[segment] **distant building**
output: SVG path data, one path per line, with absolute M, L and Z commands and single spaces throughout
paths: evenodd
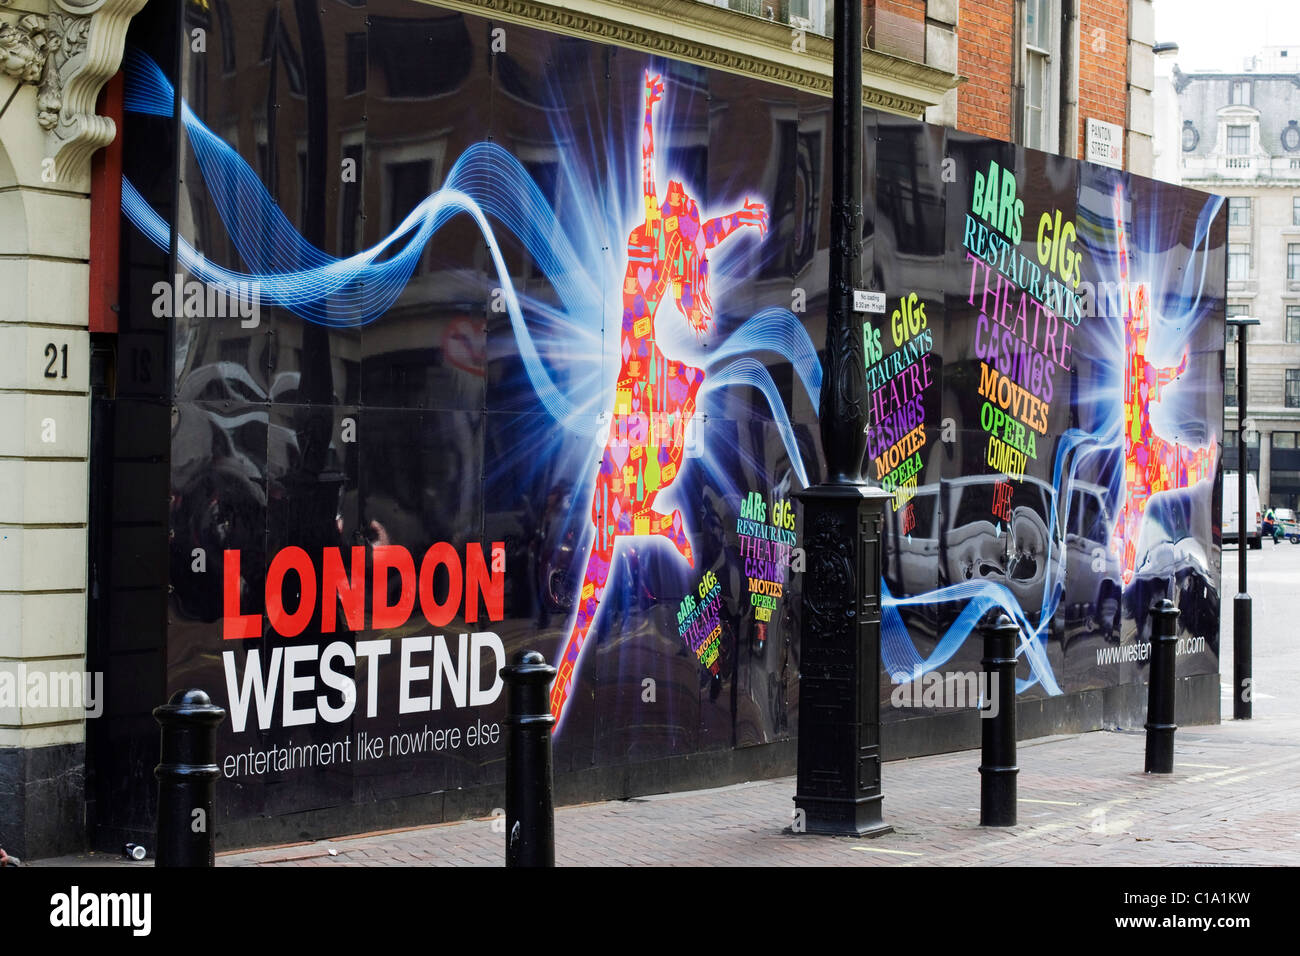
M 1181 184 L 1229 197 L 1228 315 L 1255 315 L 1262 323 L 1249 332 L 1248 418 L 1256 424 L 1249 454 L 1250 469 L 1257 470 L 1263 507 L 1300 506 L 1300 177 L 1300 47 L 1270 47 L 1245 62 L 1242 72 L 1184 73 L 1173 67 L 1172 82 L 1180 115 L 1177 145 L 1161 141 L 1156 150 L 1163 155 L 1181 152 Z M 1229 332 L 1225 377 L 1225 468 L 1237 467 L 1237 354 Z M 1174 127 L 1162 123 L 1157 134 L 1167 139 Z

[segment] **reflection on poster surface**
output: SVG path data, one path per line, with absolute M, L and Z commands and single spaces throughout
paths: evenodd
M 221 741 L 235 817 L 498 781 L 502 756 L 500 667 L 521 647 L 542 648 L 556 663 L 557 764 L 562 769 L 766 742 L 790 735 L 803 552 L 797 493 L 818 478 L 819 355 L 825 289 L 815 277 L 828 230 L 817 113 L 750 80 L 539 33 L 529 54 L 452 57 L 459 66 L 429 87 L 374 67 L 364 94 L 379 103 L 393 83 L 461 118 L 451 134 L 430 105 L 426 146 L 394 146 L 378 118 L 335 151 L 360 174 L 314 196 L 304 183 L 296 222 L 249 143 L 185 102 L 179 121 L 200 176 L 187 183 L 196 226 L 178 235 L 180 284 L 204 293 L 175 301 L 178 430 L 173 442 L 175 619 L 169 633 L 173 677 L 211 687 L 232 716 Z M 893 119 L 880 127 L 881 170 L 915 180 L 881 183 L 873 229 L 887 312 L 863 317 L 869 477 L 888 490 L 882 693 L 943 668 L 978 664 L 973 628 L 989 607 L 1004 607 L 1022 627 L 1019 693 L 1056 695 L 1138 679 L 1150 596 L 1176 590 L 1188 637 L 1207 638 L 1219 573 L 1211 490 L 1218 459 L 1214 408 L 1218 400 L 1223 230 L 1216 200 L 1081 164 Z M 131 56 L 127 109 L 170 117 L 174 89 L 156 64 Z M 411 23 L 436 44 L 479 45 L 484 21 L 444 13 Z M 134 227 L 165 249 L 172 230 L 133 187 L 128 168 L 122 205 Z M 929 154 L 943 138 L 957 174 L 923 184 L 907 151 Z M 225 302 L 256 289 L 259 322 L 205 314 L 208 289 Z M 1190 672 L 1213 672 L 1215 647 L 1187 642 Z M 340 229 L 307 235 L 314 201 Z M 482 89 L 495 91 L 488 111 L 466 107 Z M 367 42 L 400 43 L 389 23 Z

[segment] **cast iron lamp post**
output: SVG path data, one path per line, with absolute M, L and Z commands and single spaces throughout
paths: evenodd
M 880 585 L 882 505 L 891 495 L 864 483 L 861 473 L 868 424 L 861 326 L 853 311 L 853 292 L 861 287 L 863 146 L 862 141 L 862 17 L 860 0 L 836 0 L 834 34 L 831 242 L 825 353 L 819 411 L 820 429 L 827 468 L 827 480 L 800 493 L 807 564 L 802 594 L 798 761 L 796 806 L 803 816 L 794 829 L 820 834 L 875 836 L 893 829 L 883 822 L 879 741 Z

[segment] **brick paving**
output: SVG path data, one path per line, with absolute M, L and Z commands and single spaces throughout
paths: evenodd
M 1251 722 L 1231 721 L 1231 596 L 1236 590 L 1236 551 L 1223 551 L 1224 622 L 1221 636 L 1225 723 L 1178 730 L 1174 774 L 1144 775 L 1144 733 L 1105 732 L 1023 741 L 1018 746 L 1018 825 L 1004 830 L 979 828 L 979 752 L 971 751 L 887 763 L 883 768 L 884 814 L 894 833 L 868 840 L 790 834 L 795 783 L 791 777 L 724 788 L 562 808 L 555 814 L 558 865 L 674 866 L 748 865 L 925 866 L 1014 865 L 1300 865 L 1300 705 L 1288 690 L 1300 685 L 1300 642 L 1282 614 L 1300 577 L 1300 549 L 1287 546 L 1248 552 L 1250 584 L 1254 598 L 1256 698 Z M 494 832 L 491 819 L 219 855 L 220 866 L 349 865 L 402 865 L 495 866 L 504 862 L 504 833 Z
M 885 765 L 885 815 L 895 832 L 870 840 L 790 834 L 794 777 L 714 789 L 563 808 L 555 814 L 558 865 L 672 866 L 793 865 L 880 866 L 961 865 L 1300 865 L 1300 736 L 1274 733 L 1293 721 L 1263 720 L 1179 730 L 1175 774 L 1153 777 L 1143 774 L 1144 734 L 1125 732 L 1102 732 L 1021 742 L 1018 825 L 1008 829 L 979 828 L 979 752 L 973 751 L 894 762 Z M 457 823 L 219 855 L 218 866 L 397 865 L 497 866 L 504 860 L 504 834 L 494 830 L 491 818 Z

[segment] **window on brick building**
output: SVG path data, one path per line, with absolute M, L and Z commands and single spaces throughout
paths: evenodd
M 1024 145 L 1050 151 L 1057 149 L 1060 95 L 1059 16 L 1058 0 L 1026 0 L 1024 32 Z
M 828 36 L 832 34 L 831 18 L 827 16 L 832 0 L 701 0 L 707 3 L 737 12 L 780 22 L 787 22 L 793 27 L 806 29 L 816 34 Z
M 430 194 L 433 181 L 433 162 L 429 159 L 415 159 L 408 161 L 389 162 L 384 165 L 384 190 L 387 201 L 387 228 L 394 228 Z M 416 273 L 424 272 L 424 256 L 420 257 L 415 268 Z
M 1290 343 L 1300 343 L 1300 305 L 1286 305 L 1286 341 Z
M 1293 225 L 1300 226 L 1300 197 L 1293 197 Z
M 1251 197 L 1228 197 L 1229 226 L 1249 226 L 1251 218 Z
M 1245 155 L 1249 154 L 1250 136 L 1250 127 L 1243 125 L 1233 125 L 1227 127 L 1227 150 L 1229 155 Z
M 788 13 L 789 17 L 793 18 L 797 17 L 805 20 L 810 20 L 813 12 L 813 6 L 820 7 L 821 3 L 815 3 L 810 0 L 790 0 L 788 7 Z
M 1289 243 L 1287 247 L 1287 275 L 1288 281 L 1300 281 L 1300 243 Z
M 831 24 L 832 0 L 789 0 L 788 15 L 793 23 L 795 18 L 799 18 L 799 22 L 808 21 L 811 25 L 813 32 L 830 35 L 832 31 Z
M 229 3 L 225 0 L 219 0 L 216 4 L 217 15 L 221 37 L 221 54 L 223 75 L 233 74 L 236 70 L 236 43 L 234 23 Z
M 358 251 L 358 237 L 362 231 L 361 190 L 357 183 L 342 186 L 339 210 L 339 249 L 342 254 L 351 255 Z M 345 142 L 342 146 L 342 156 L 345 161 L 350 160 L 352 168 L 359 171 L 364 170 L 364 157 L 362 142 Z
M 1300 408 L 1300 369 L 1286 369 L 1285 374 L 1285 406 L 1291 408 Z
M 346 33 L 345 42 L 345 92 L 349 95 L 365 91 L 367 83 L 368 45 L 369 38 L 367 32 Z

